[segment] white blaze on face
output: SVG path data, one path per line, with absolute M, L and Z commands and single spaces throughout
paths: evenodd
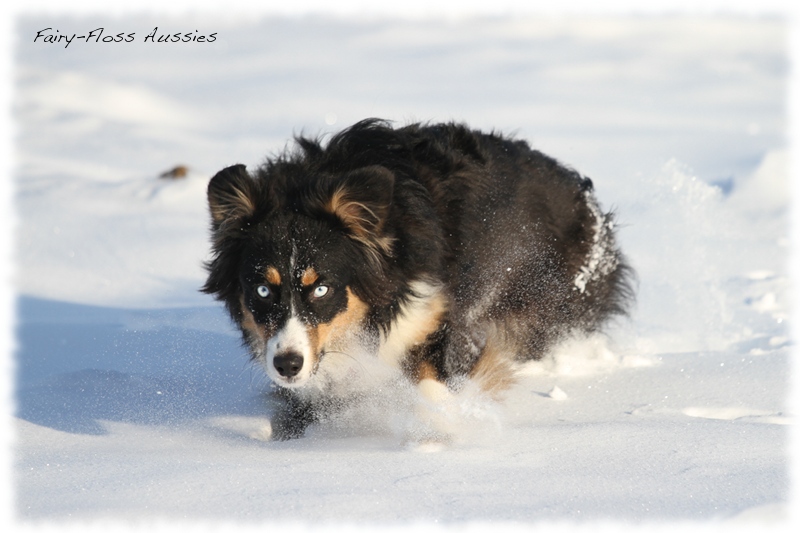
M 292 316 L 281 330 L 280 330 L 267 342 L 265 364 L 267 374 L 274 382 L 283 386 L 294 387 L 303 385 L 310 377 L 313 364 L 313 355 L 307 329 L 305 325 L 296 317 Z M 279 374 L 274 364 L 275 357 L 284 355 L 294 353 L 300 355 L 303 359 L 303 365 L 299 373 L 290 379 Z

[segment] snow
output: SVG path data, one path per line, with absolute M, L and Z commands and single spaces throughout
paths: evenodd
M 571 526 L 787 527 L 792 519 L 789 444 L 795 414 L 790 399 L 789 157 L 787 136 L 788 26 L 782 18 L 721 16 L 580 17 L 500 16 L 457 19 L 311 16 L 215 17 L 196 13 L 178 17 L 139 14 L 118 18 L 31 15 L 16 20 L 17 47 L 14 52 L 16 352 L 11 491 L 15 527 L 196 525 L 299 529 L 376 526 L 481 529 L 488 523 L 522 530 L 539 523 L 555 529 Z M 306 439 L 270 442 L 268 379 L 251 365 L 222 306 L 200 292 L 209 246 L 204 186 L 217 169 L 239 162 L 252 167 L 283 148 L 293 133 L 327 134 L 369 115 L 398 121 L 460 119 L 480 128 L 512 132 L 592 178 L 603 209 L 614 209 L 621 245 L 638 274 L 638 302 L 630 319 L 614 322 L 607 335 L 568 340 L 543 362 L 528 364 L 502 402 L 491 401 L 470 387 L 420 413 L 417 393 L 401 383 L 309 430 Z M 37 30 L 50 26 L 70 35 L 102 27 L 110 34 L 133 32 L 141 39 L 157 25 L 162 32 L 219 32 L 215 45 L 71 44 L 68 49 L 31 42 Z M 451 444 L 413 441 L 419 415 L 441 417 L 455 432 Z M 190 168 L 182 181 L 157 178 L 180 163 Z

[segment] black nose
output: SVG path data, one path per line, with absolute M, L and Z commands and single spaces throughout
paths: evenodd
M 276 356 L 273 361 L 273 365 L 281 376 L 288 378 L 296 376 L 302 368 L 304 361 L 303 357 L 299 354 L 294 352 L 289 352 Z

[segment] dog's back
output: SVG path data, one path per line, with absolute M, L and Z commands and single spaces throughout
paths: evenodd
M 395 201 L 405 203 L 396 223 L 411 235 L 404 254 L 423 256 L 413 277 L 428 276 L 443 283 L 448 293 L 448 339 L 437 370 L 446 377 L 470 374 L 481 358 L 539 359 L 555 341 L 571 330 L 594 332 L 612 315 L 623 313 L 631 294 L 628 269 L 613 237 L 613 215 L 601 211 L 594 197 L 592 182 L 528 146 L 526 142 L 474 131 L 458 124 L 412 125 L 396 130 L 379 121 L 364 121 L 334 138 L 325 152 L 327 168 L 379 165 L 389 168 L 396 176 L 395 188 L 412 189 L 408 197 L 417 200 L 421 192 L 412 190 L 417 183 L 425 188 L 424 194 L 434 207 L 436 218 L 423 218 L 414 213 L 415 202 L 395 194 Z M 443 268 L 432 273 L 426 270 L 437 265 L 439 259 Z M 432 228 L 408 228 L 425 223 Z

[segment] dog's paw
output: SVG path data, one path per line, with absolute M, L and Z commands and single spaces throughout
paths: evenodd
M 270 440 L 277 441 L 285 441 L 299 438 L 303 436 L 309 424 L 305 419 L 279 415 L 272 418 L 270 422 Z
M 273 439 L 273 430 L 271 422 L 267 420 L 266 422 L 261 425 L 257 428 L 250 432 L 249 437 L 253 439 L 267 442 Z
M 291 425 L 280 423 L 276 424 L 276 420 L 263 420 L 255 427 L 251 427 L 249 432 L 247 432 L 247 436 L 252 439 L 266 442 L 273 441 L 282 441 L 302 437 L 303 431 Z
M 446 385 L 438 381 L 430 379 L 422 379 L 418 385 L 419 398 L 414 408 L 414 418 L 407 437 L 408 448 L 437 446 L 445 447 L 451 444 L 457 429 L 459 416 L 455 398 Z
M 479 445 L 491 441 L 502 429 L 501 420 L 503 415 L 497 409 L 497 403 L 476 384 L 467 383 L 455 391 L 443 383 L 429 378 L 420 381 L 417 387 L 417 400 L 414 406 L 413 416 L 405 428 L 404 443 L 407 449 L 422 452 L 438 451 L 456 446 L 469 445 Z

